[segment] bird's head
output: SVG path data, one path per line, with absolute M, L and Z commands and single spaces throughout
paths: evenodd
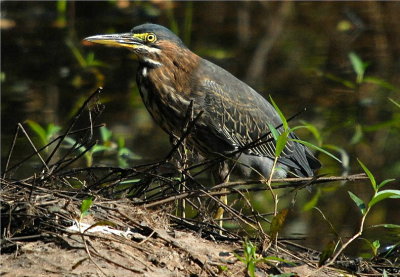
M 187 49 L 179 37 L 175 35 L 172 31 L 160 25 L 147 23 L 135 27 L 128 33 L 115 34 L 97 35 L 88 37 L 83 40 L 87 41 L 110 46 L 127 48 L 137 55 L 140 61 L 156 64 L 163 64 L 163 58 L 168 58 L 168 55 L 175 55 L 181 51 Z

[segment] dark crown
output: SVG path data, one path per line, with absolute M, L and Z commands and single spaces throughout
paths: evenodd
M 151 33 L 149 32 L 156 34 L 158 40 L 167 40 L 175 43 L 181 47 L 186 47 L 180 38 L 167 28 L 157 24 L 146 23 L 138 26 L 134 27 L 131 31 L 132 34 L 137 33 Z

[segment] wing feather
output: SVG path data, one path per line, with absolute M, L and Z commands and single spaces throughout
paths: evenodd
M 200 105 L 204 110 L 207 122 L 205 126 L 209 125 L 208 132 L 214 136 L 219 141 L 225 142 L 225 144 L 219 143 L 216 147 L 225 147 L 225 149 L 210 149 L 212 151 L 224 153 L 242 148 L 264 136 L 266 136 L 263 143 L 245 151 L 245 153 L 258 156 L 267 157 L 274 159 L 276 145 L 269 128 L 269 123 L 273 126 L 277 127 L 278 132 L 283 132 L 282 127 L 278 128 L 282 123 L 278 114 L 270 103 L 253 89 L 226 71 L 212 63 L 205 60 L 201 61 L 206 64 L 200 68 L 203 70 L 197 73 L 204 78 L 202 78 L 196 89 L 198 97 L 202 97 L 202 102 Z M 289 140 L 286 144 L 279 161 L 303 175 L 312 176 L 313 174 L 309 161 L 314 169 L 319 163 L 305 146 Z M 289 138 L 297 138 L 295 134 L 291 133 Z M 208 147 L 213 147 L 213 145 L 208 145 Z

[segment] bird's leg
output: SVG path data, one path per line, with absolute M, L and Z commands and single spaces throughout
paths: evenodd
M 181 194 L 185 192 L 186 184 L 186 176 L 184 172 L 188 166 L 188 162 L 187 149 L 184 140 L 177 148 L 174 156 L 175 156 L 172 160 L 176 167 L 181 173 L 181 181 L 178 190 Z M 186 216 L 185 212 L 186 208 L 186 203 L 185 199 L 181 199 L 183 200 L 178 200 L 177 206 L 176 215 L 179 216 L 179 213 L 184 219 Z M 179 140 L 178 138 L 174 136 L 170 136 L 170 142 L 173 147 L 177 144 Z
M 227 162 L 223 162 L 218 165 L 216 170 L 213 171 L 215 185 L 221 184 L 221 183 L 230 181 L 229 180 L 230 170 Z M 223 221 L 224 209 L 222 206 L 219 206 L 214 216 L 215 219 L 219 221 L 219 225 L 222 229 L 223 225 Z M 225 205 L 227 205 L 227 195 L 225 194 L 220 197 L 220 201 Z M 221 188 L 221 192 L 225 192 L 227 191 L 224 187 L 222 190 Z M 220 233 L 221 235 L 222 231 L 221 229 Z
M 186 189 L 186 176 L 185 172 L 188 167 L 188 159 L 186 143 L 186 139 L 185 137 L 178 149 L 178 155 L 179 159 L 178 163 L 180 164 L 179 169 L 182 172 L 181 177 L 181 186 L 180 191 L 181 193 L 185 193 Z M 188 126 L 193 120 L 193 101 L 191 101 L 188 107 L 186 112 L 185 119 L 182 132 L 182 136 L 187 130 Z M 186 203 L 185 199 L 182 199 L 181 204 L 181 214 L 182 218 L 186 218 Z M 175 142 L 179 144 L 179 141 Z
M 180 192 L 185 193 L 186 189 L 186 175 L 184 172 L 186 169 L 188 165 L 187 149 L 186 148 L 184 143 L 179 149 L 181 159 L 182 169 L 182 177 L 181 175 L 182 180 Z M 186 203 L 185 199 L 182 199 L 181 204 L 181 214 L 182 218 L 186 218 Z

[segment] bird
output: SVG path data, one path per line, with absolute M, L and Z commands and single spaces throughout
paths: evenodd
M 274 126 L 279 133 L 283 132 L 282 121 L 279 114 L 270 102 L 248 85 L 221 67 L 199 56 L 190 50 L 177 35 L 167 28 L 158 24 L 146 23 L 137 26 L 126 33 L 96 35 L 85 38 L 84 41 L 104 45 L 129 49 L 137 58 L 139 65 L 136 76 L 137 85 L 144 104 L 154 121 L 169 135 L 178 138 L 182 136 L 187 112 L 191 104 L 194 114 L 202 114 L 194 123 L 194 127 L 187 139 L 189 145 L 202 156 L 206 158 L 221 157 L 229 157 L 233 152 L 235 159 L 221 160 L 212 174 L 221 182 L 226 180 L 232 166 L 239 167 L 242 176 L 247 177 L 256 172 L 262 177 L 284 178 L 289 176 L 298 177 L 311 177 L 322 164 L 305 145 L 295 141 L 298 137 L 292 132 L 288 134 L 288 140 L 274 167 L 276 142 L 269 126 Z M 246 147 L 264 136 L 264 143 L 259 143 L 254 147 Z

